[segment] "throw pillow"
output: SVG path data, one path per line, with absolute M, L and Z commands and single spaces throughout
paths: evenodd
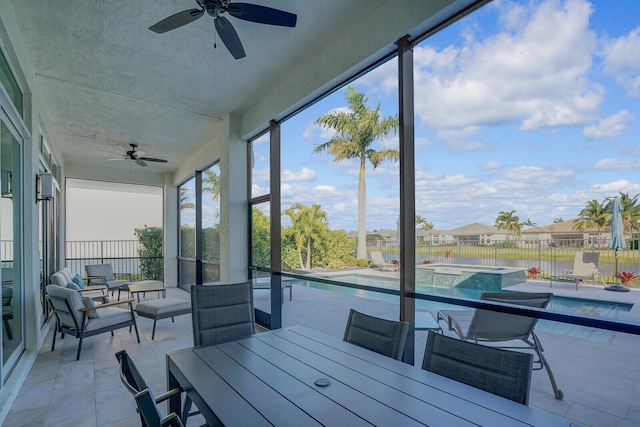
M 69 282 L 67 285 L 68 288 L 71 289 L 78 291 L 82 289 L 73 282 Z
M 95 307 L 94 301 L 92 298 L 88 297 L 82 297 L 83 303 L 85 307 Z M 88 312 L 88 317 L 91 319 L 96 319 L 100 317 L 97 311 L 96 310 L 92 310 Z
M 78 274 L 77 273 L 73 279 L 72 279 L 75 284 L 81 289 L 84 289 L 85 285 L 80 275 Z

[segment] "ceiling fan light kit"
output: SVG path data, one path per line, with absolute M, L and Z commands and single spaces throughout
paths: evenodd
M 246 56 L 243 46 L 238 35 L 230 21 L 221 15 L 226 13 L 235 18 L 251 22 L 270 25 L 289 27 L 295 27 L 297 22 L 297 15 L 292 13 L 264 6 L 249 3 L 235 2 L 231 3 L 227 0 L 195 0 L 200 9 L 191 9 L 182 11 L 168 17 L 149 27 L 151 31 L 161 34 L 183 26 L 196 20 L 203 16 L 205 12 L 214 19 L 214 26 L 220 38 L 235 59 L 239 59 Z

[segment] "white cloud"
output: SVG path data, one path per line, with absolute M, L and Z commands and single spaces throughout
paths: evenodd
M 495 161 L 489 161 L 483 165 L 483 169 L 490 172 L 499 170 L 502 166 L 499 162 Z
M 416 112 L 423 124 L 440 129 L 519 122 L 523 130 L 587 123 L 594 116 L 601 102 L 602 89 L 587 78 L 595 48 L 595 34 L 587 27 L 592 10 L 590 4 L 582 0 L 570 0 L 563 2 L 549 0 L 542 3 L 527 16 L 523 9 L 513 13 L 510 1 L 495 5 L 500 11 L 503 31 L 480 41 L 469 40 L 461 47 L 450 46 L 439 51 L 427 45 L 414 49 L 415 64 Z
M 640 161 L 623 160 L 619 159 L 610 158 L 606 158 L 600 160 L 595 163 L 594 168 L 600 170 L 619 170 L 640 169 Z
M 282 172 L 282 182 L 299 181 L 312 181 L 316 179 L 316 172 L 313 170 L 303 166 L 297 173 L 289 169 L 284 169 Z
M 606 73 L 614 77 L 617 83 L 626 89 L 629 96 L 640 96 L 640 26 L 630 32 L 627 36 L 623 36 L 616 39 L 604 41 L 603 56 L 605 65 L 604 69 Z
M 598 123 L 585 127 L 583 131 L 584 136 L 589 139 L 597 139 L 614 138 L 622 135 L 630 122 L 634 120 L 633 115 L 625 110 L 623 110 L 618 113 L 605 118 Z

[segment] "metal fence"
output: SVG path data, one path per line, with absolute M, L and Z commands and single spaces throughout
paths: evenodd
M 442 263 L 520 268 L 528 269 L 532 267 L 538 268 L 541 272 L 539 277 L 546 278 L 553 276 L 560 276 L 572 268 L 576 252 L 599 252 L 599 271 L 606 283 L 613 283 L 615 279 L 615 251 L 608 247 L 608 242 L 587 240 L 583 241 L 555 239 L 551 240 L 517 240 L 497 242 L 493 244 L 480 244 L 479 242 L 456 240 L 433 244 L 429 242 L 416 242 L 416 264 L 429 260 L 434 263 Z M 618 272 L 627 271 L 640 274 L 640 261 L 639 238 L 627 239 L 627 249 L 618 251 Z M 398 247 L 395 241 L 377 241 L 376 248 L 381 249 L 389 262 L 398 259 Z
M 85 265 L 108 263 L 112 265 L 114 273 L 126 273 L 131 275 L 132 279 L 148 279 L 143 276 L 141 269 L 141 262 L 145 260 L 161 260 L 163 263 L 164 257 L 139 257 L 140 242 L 137 240 L 120 240 L 106 241 L 102 240 L 100 241 L 67 241 L 65 244 L 65 266 L 75 273 L 84 275 L 85 269 Z

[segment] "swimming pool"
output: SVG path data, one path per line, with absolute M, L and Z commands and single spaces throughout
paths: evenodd
M 629 304 L 567 297 L 554 296 L 546 309 L 556 312 L 612 319 L 620 319 L 631 310 L 633 304 Z M 607 343 L 612 341 L 615 333 L 611 331 L 544 320 L 540 320 L 536 326 L 536 330 Z M 346 287 L 309 280 L 296 280 L 293 284 L 319 289 L 380 301 L 399 304 L 399 296 L 359 289 Z M 337 280 L 350 283 L 392 289 L 398 289 L 398 280 L 387 279 L 365 275 L 351 273 L 337 276 L 322 276 L 326 279 Z M 418 285 L 416 292 L 466 298 L 480 298 L 481 290 L 464 288 L 430 287 Z M 444 308 L 445 304 L 422 300 L 416 300 L 416 310 L 423 311 L 433 311 Z M 465 309 L 464 307 L 449 306 L 454 309 Z

